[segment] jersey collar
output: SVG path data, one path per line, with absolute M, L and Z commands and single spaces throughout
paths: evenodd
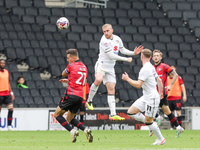
M 161 64 L 161 60 L 160 63 L 157 65 L 155 65 L 156 67 L 160 65 Z

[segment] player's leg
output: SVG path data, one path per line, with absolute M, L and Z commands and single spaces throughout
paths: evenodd
M 145 123 L 145 116 L 140 112 L 145 110 L 143 99 L 143 96 L 141 97 L 132 104 L 128 110 L 127 113 L 131 118 L 135 118 L 134 119 L 142 122 Z
M 175 107 L 174 106 L 174 101 L 168 101 L 169 106 L 169 110 L 170 109 L 172 114 L 174 114 Z M 175 126 L 174 123 L 170 122 L 171 126 L 171 129 L 169 130 L 173 130 L 174 126 Z
M 83 99 L 79 97 L 75 96 L 72 97 L 71 95 L 72 100 L 76 103 L 74 103 L 75 105 L 68 110 L 67 120 L 73 125 L 85 132 L 87 138 L 89 142 L 93 142 L 93 137 L 91 133 L 92 133 L 92 131 L 84 126 L 79 120 L 74 118 L 74 117 L 80 108 L 82 104 L 82 101 Z M 74 138 L 76 138 L 75 136 Z
M 8 109 L 8 114 L 7 118 L 8 122 L 8 129 L 9 131 L 13 131 L 11 124 L 12 124 L 12 121 L 13 117 L 12 119 L 13 113 L 13 107 L 12 98 L 9 96 L 5 96 L 4 98 L 4 102 L 6 105 Z
M 145 100 L 145 123 L 149 128 L 156 136 L 157 137 L 156 141 L 151 145 L 162 145 L 166 143 L 166 141 L 164 137 L 162 135 L 158 126 L 156 122 L 153 122 L 154 117 L 156 113 L 158 110 L 158 106 L 160 101 L 159 97 L 155 97 L 157 98 L 150 98 L 147 100 Z
M 157 137 L 156 141 L 151 145 L 162 145 L 166 143 L 166 141 L 164 137 L 163 137 L 157 124 L 158 123 L 153 122 L 154 117 L 145 116 L 145 123 L 149 128 L 156 136 Z
M 176 100 L 175 103 L 175 109 L 178 117 L 177 118 L 178 122 L 180 126 L 182 125 L 182 121 L 181 110 L 181 100 Z
M 88 95 L 87 103 L 86 103 L 89 110 L 93 110 L 92 100 L 97 91 L 99 86 L 103 80 L 104 74 L 102 72 L 98 72 L 96 73 L 95 74 L 95 79 L 94 83 L 90 86 L 89 97 Z
M 0 132 L 2 130 L 1 125 L 1 112 L 2 104 L 1 99 L 2 97 L 0 95 Z
M 81 106 L 80 111 L 79 115 L 80 113 L 80 121 L 84 126 L 84 118 L 83 120 L 86 109 L 85 106 L 85 103 L 82 103 Z

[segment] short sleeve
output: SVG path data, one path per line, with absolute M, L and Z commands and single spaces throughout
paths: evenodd
M 164 65 L 164 69 L 165 67 L 166 71 L 168 74 L 172 72 L 173 70 L 169 65 L 165 64 Z
M 148 78 L 148 74 L 145 68 L 141 68 L 141 70 L 140 70 L 138 79 L 144 81 Z
M 181 77 L 179 75 L 178 77 L 179 82 L 180 86 L 181 84 L 185 84 L 184 83 Z
M 102 41 L 101 44 L 101 46 L 105 53 L 106 53 L 112 50 L 111 45 L 110 43 L 106 41 Z

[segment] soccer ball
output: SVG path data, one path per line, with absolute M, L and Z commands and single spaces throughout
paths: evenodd
M 67 18 L 63 17 L 62 17 L 58 19 L 56 24 L 59 29 L 62 30 L 67 29 L 69 26 L 69 20 Z

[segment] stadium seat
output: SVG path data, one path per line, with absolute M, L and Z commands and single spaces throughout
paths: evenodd
M 168 10 L 176 10 L 176 3 L 174 2 L 163 2 L 162 4 L 162 8 L 164 12 L 168 12 Z
M 194 83 L 195 79 L 193 74 L 183 74 L 182 77 L 184 82 L 187 81 L 193 81 Z
M 48 88 L 41 88 L 40 91 L 41 96 L 46 97 L 48 97 L 50 94 L 50 92 Z
M 163 11 L 161 10 L 152 10 L 153 17 L 156 18 L 164 18 L 165 17 Z
M 51 24 L 45 24 L 44 27 L 44 31 L 51 32 L 57 32 L 57 27 L 55 25 Z
M 5 54 L 8 60 L 11 61 L 16 59 L 17 58 L 16 53 L 14 48 L 10 48 L 13 46 L 10 46 L 8 47 L 5 45 L 7 48 L 5 50 Z
M 24 51 L 25 49 L 25 53 L 26 57 L 34 55 L 34 52 L 32 48 L 25 48 Z
M 137 91 L 138 90 L 134 88 L 130 88 L 129 90 L 128 88 L 129 99 L 132 101 L 134 101 L 138 99 Z
M 33 80 L 32 75 L 32 73 L 28 72 L 23 72 L 22 74 L 26 81 L 27 80 Z
M 45 88 L 45 85 L 44 80 L 37 80 L 35 81 L 37 88 Z
M 33 80 L 41 80 L 40 74 L 37 72 L 33 72 L 31 73 L 32 75 Z
M 187 50 L 185 51 L 180 52 L 182 53 L 182 58 L 187 58 L 191 59 L 195 57 L 194 53 L 193 53 L 190 51 Z M 197 56 L 197 58 L 198 58 L 198 57 Z
M 35 17 L 33 16 L 24 15 L 23 17 L 22 15 L 22 20 L 24 23 L 28 23 L 31 24 L 36 22 L 35 19 Z
M 41 7 L 43 8 L 38 8 L 39 15 L 42 16 L 51 16 L 51 9 L 47 7 Z
M 18 6 L 18 1 L 14 0 L 10 0 L 8 1 L 9 0 L 5 1 L 5 7 L 9 9 L 12 9 L 10 8 L 14 7 Z
M 39 95 L 40 96 L 35 96 L 33 97 L 35 104 L 39 105 L 38 106 L 42 104 L 44 104 L 44 102 L 43 97 Z
M 30 92 L 29 89 L 20 89 L 21 96 L 24 96 L 22 97 L 26 96 L 30 96 Z
M 36 22 L 39 26 L 43 26 L 44 24 L 48 24 L 49 23 L 48 16 L 36 16 Z
M 154 26 L 152 27 L 151 28 L 151 32 L 154 34 L 158 34 L 159 35 L 164 33 L 163 27 L 158 26 Z
M 144 34 L 133 34 L 133 41 L 138 42 L 144 42 L 145 41 L 145 37 Z
M 36 96 L 40 96 L 40 93 L 38 88 L 33 88 L 29 90 L 31 91 L 30 92 L 31 96 L 36 97 Z M 37 103 L 36 102 L 36 104 L 37 104 Z
M 36 88 L 36 85 L 34 80 L 27 80 L 26 78 L 24 79 L 28 81 L 26 81 L 28 87 L 31 89 L 34 88 Z
M 45 69 L 49 68 L 48 67 L 48 65 L 47 60 L 45 56 L 38 56 L 38 61 L 40 68 Z
M 149 42 L 153 42 L 153 43 L 158 41 L 158 38 L 156 34 L 146 34 L 146 41 Z
M 41 7 L 46 7 L 45 2 L 45 0 L 33 0 L 33 6 L 40 8 Z
M 124 102 L 130 101 L 128 93 L 126 89 L 120 89 L 118 92 L 120 101 L 126 101 Z
M 127 14 L 128 12 L 128 17 L 131 18 L 139 18 L 140 16 L 139 10 L 131 9 L 127 10 L 128 11 Z
M 162 50 L 160 51 L 165 50 L 166 50 L 166 46 L 164 42 L 154 42 L 154 48 L 157 49 Z
M 182 66 L 186 67 L 190 65 L 189 60 L 190 59 L 184 58 L 181 58 L 177 59 L 177 64 L 178 66 Z
M 131 22 L 133 26 L 140 26 L 144 25 L 144 20 L 141 18 L 131 18 Z
M 198 67 L 196 66 L 189 66 L 187 67 L 186 68 L 186 73 L 191 74 L 198 74 L 199 70 L 198 72 Z
M 190 43 L 195 43 L 196 41 L 196 39 L 194 35 L 185 35 L 184 37 L 184 41 Z
M 61 76 L 61 71 L 59 65 L 55 64 L 51 64 L 53 65 L 50 65 L 50 72 L 53 78 L 57 78 Z
M 133 1 L 132 4 L 132 8 L 135 9 L 142 10 L 140 9 L 145 9 L 145 6 L 143 2 L 137 1 Z

